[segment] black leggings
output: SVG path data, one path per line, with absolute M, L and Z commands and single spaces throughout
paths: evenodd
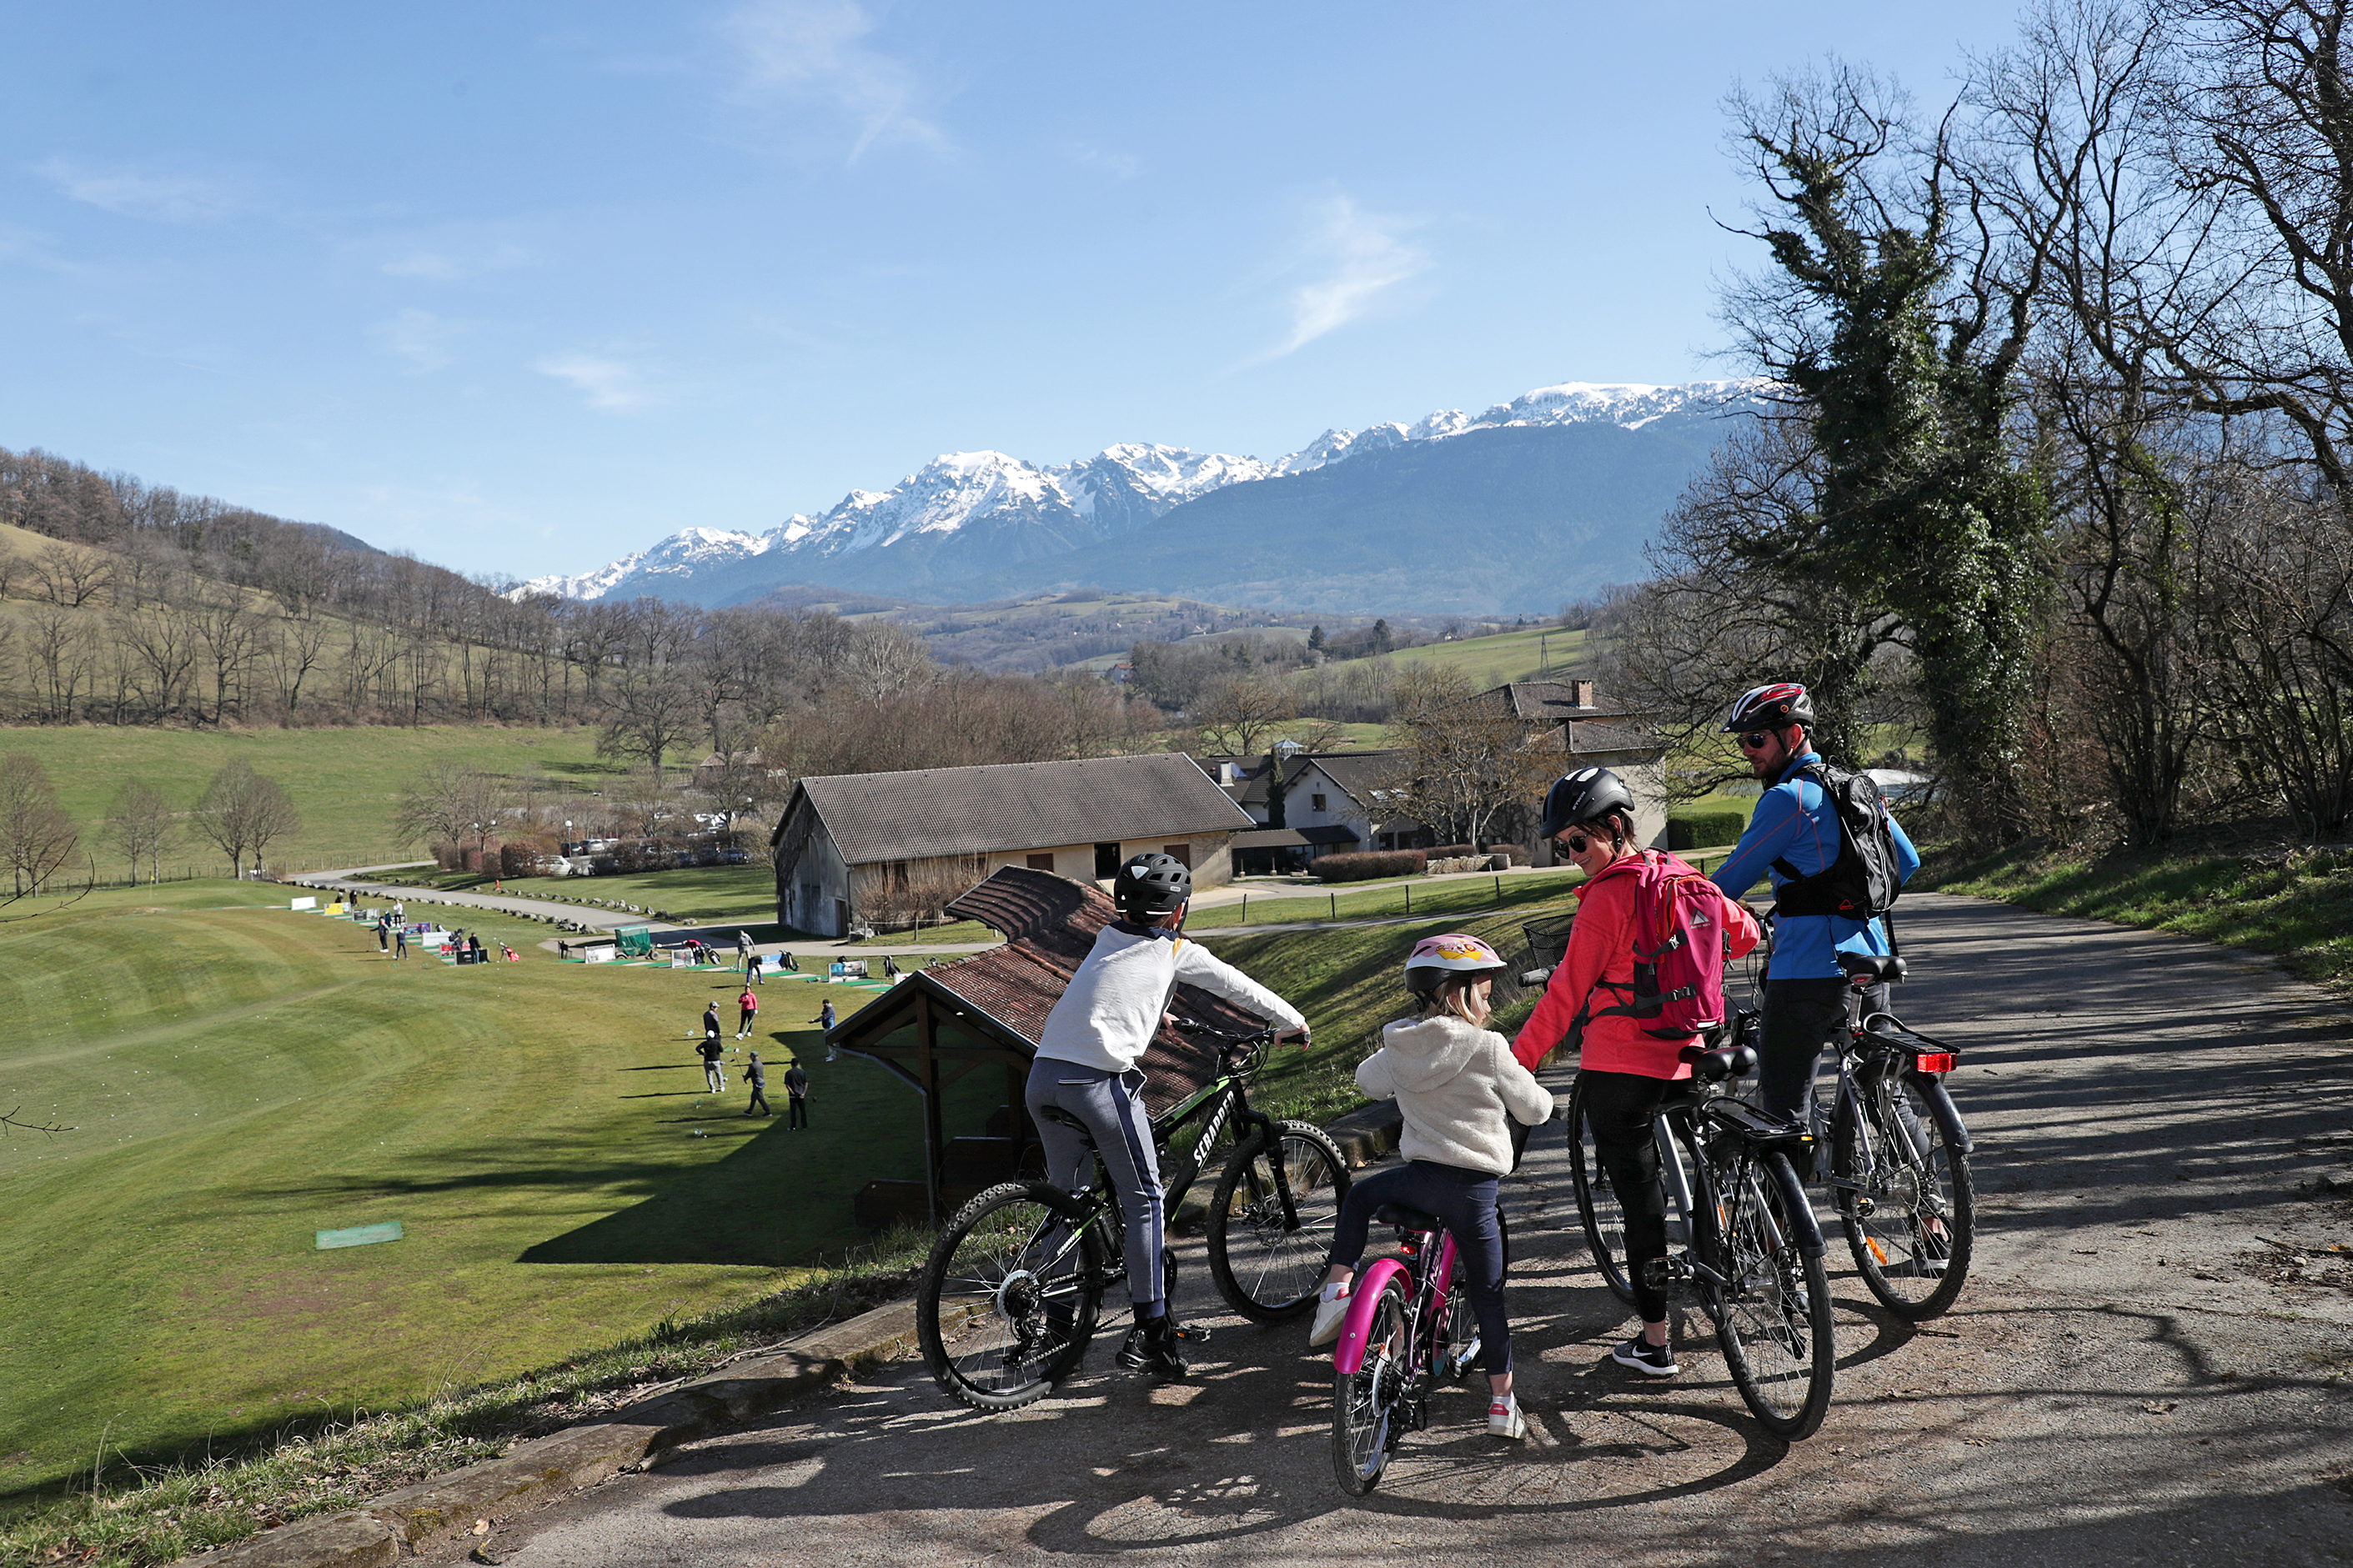
M 1677 1087 L 1677 1080 L 1588 1069 L 1579 1071 L 1576 1083 L 1600 1163 L 1617 1197 L 1624 1219 L 1626 1271 L 1632 1285 L 1637 1309 L 1645 1323 L 1663 1321 L 1667 1314 L 1664 1294 L 1644 1283 L 1644 1262 L 1666 1257 L 1665 1203 L 1654 1132 L 1661 1101 Z

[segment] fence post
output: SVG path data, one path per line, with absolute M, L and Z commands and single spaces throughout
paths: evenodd
M 1240 910 L 1240 923 L 1247 925 L 1247 911 L 1248 895 L 1246 891 L 1242 896 Z
M 1330 905 L 1330 918 L 1336 921 L 1336 891 L 1329 894 Z
M 1499 904 L 1501 897 L 1500 876 L 1496 876 L 1493 879 L 1494 883 L 1494 896 Z
M 1411 912 L 1411 886 L 1409 882 L 1404 885 L 1405 898 L 1405 913 L 1409 916 Z

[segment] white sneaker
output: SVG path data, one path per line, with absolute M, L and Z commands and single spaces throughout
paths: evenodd
M 1525 1428 L 1514 1394 L 1493 1398 L 1488 1414 L 1488 1431 L 1492 1436 L 1510 1440 L 1523 1440 L 1525 1435 Z
M 1340 1335 L 1351 1300 L 1350 1294 L 1344 1289 L 1340 1295 L 1328 1297 L 1319 1297 L 1309 1340 L 1310 1349 L 1316 1348 L 1335 1342 Z

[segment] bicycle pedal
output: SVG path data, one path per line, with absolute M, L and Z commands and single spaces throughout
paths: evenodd
M 1646 1260 L 1642 1268 L 1642 1285 L 1651 1289 L 1662 1289 L 1670 1286 L 1689 1282 L 1694 1276 L 1687 1259 L 1668 1257 Z

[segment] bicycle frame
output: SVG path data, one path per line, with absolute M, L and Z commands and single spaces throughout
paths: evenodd
M 1409 1373 L 1418 1373 L 1425 1338 L 1424 1325 L 1442 1322 L 1458 1254 L 1451 1233 L 1440 1231 L 1436 1265 L 1420 1276 L 1404 1261 L 1389 1256 L 1377 1259 L 1362 1272 L 1352 1288 L 1351 1302 L 1334 1352 L 1335 1372 L 1351 1374 L 1360 1370 L 1367 1351 L 1371 1324 L 1386 1285 L 1393 1278 L 1402 1274 L 1412 1287 L 1407 1323 Z M 1417 1253 L 1417 1261 L 1424 1261 L 1423 1253 Z
M 1151 1120 L 1155 1156 L 1164 1158 L 1162 1182 L 1164 1211 L 1172 1216 L 1202 1173 L 1202 1164 L 1190 1151 L 1167 1159 L 1170 1139 L 1188 1123 L 1202 1117 L 1208 1118 L 1191 1149 L 1208 1149 L 1231 1121 L 1237 1130 L 1235 1144 L 1238 1152 L 1247 1138 L 1271 1135 L 1276 1121 L 1248 1105 L 1245 1072 L 1229 1069 L 1187 1099 Z M 1092 1184 L 1075 1195 L 1091 1208 L 1088 1224 L 1106 1215 L 1111 1222 L 1103 1228 L 1108 1240 L 1106 1277 L 1124 1273 L 1124 1214 L 1098 1153 Z M 1287 1222 L 1296 1222 L 1296 1204 L 1289 1187 L 1289 1173 L 1278 1160 L 1272 1163 L 1274 1179 Z M 1196 1026 L 1190 1032 L 1211 1034 L 1229 1045 L 1255 1038 Z
M 1689 1174 L 1682 1156 L 1683 1140 L 1674 1135 L 1679 1129 L 1699 1145 L 1701 1122 L 1713 1122 L 1722 1136 L 1771 1135 L 1777 1131 L 1746 1103 L 1719 1094 L 1696 1097 L 1662 1105 L 1652 1131 L 1661 1160 L 1661 1173 L 1669 1199 L 1684 1225 L 1683 1255 L 1670 1254 L 1664 1261 L 1670 1279 L 1694 1279 L 1735 1295 L 1746 1289 L 1742 1282 L 1726 1278 L 1701 1253 L 1713 1250 L 1725 1215 L 1705 1215 L 1694 1198 Z M 1800 1253 L 1820 1257 L 1826 1246 L 1810 1205 L 1796 1206 L 1792 1218 L 1799 1232 L 1795 1239 Z M 1768 1249 L 1778 1249 L 1788 1239 L 1779 1233 L 1769 1212 L 1759 1206 L 1758 1216 L 1767 1224 Z M 1702 1225 L 1710 1227 L 1705 1245 L 1695 1232 Z M 1729 1194 L 1717 1194 L 1717 1204 L 1726 1202 Z

